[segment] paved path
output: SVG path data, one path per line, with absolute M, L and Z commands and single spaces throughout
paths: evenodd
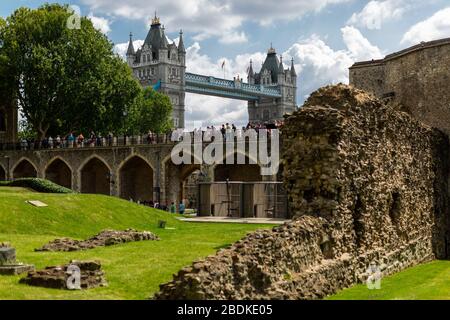
M 286 219 L 272 218 L 240 218 L 220 217 L 206 216 L 204 217 L 193 217 L 189 218 L 177 217 L 178 220 L 189 222 L 196 222 L 219 223 L 239 223 L 260 224 L 274 224 L 279 225 L 291 220 Z

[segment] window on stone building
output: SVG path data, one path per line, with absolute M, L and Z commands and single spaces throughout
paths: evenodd
M 152 60 L 157 60 L 157 53 L 158 52 L 154 51 L 152 53 Z
M 178 127 L 179 123 L 179 119 L 175 117 L 173 119 L 173 123 L 175 127 Z
M 392 200 L 389 212 L 389 216 L 393 225 L 396 226 L 398 225 L 400 218 L 401 206 L 400 197 L 400 193 L 398 192 L 393 192 L 392 195 Z
M 147 61 L 150 62 L 151 61 L 150 58 L 150 54 L 147 54 Z
M 6 131 L 6 115 L 4 110 L 0 110 L 0 132 L 2 132 Z
M 155 73 L 155 68 L 152 67 L 151 70 L 151 75 L 154 75 Z

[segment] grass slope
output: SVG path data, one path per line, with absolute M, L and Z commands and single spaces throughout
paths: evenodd
M 444 261 L 435 261 L 410 268 L 396 274 L 383 278 L 381 284 L 381 289 L 377 290 L 369 290 L 366 285 L 360 284 L 344 290 L 328 298 L 331 300 L 435 300 L 450 299 L 450 261 Z
M 116 198 L 97 195 L 71 194 L 42 194 L 19 188 L 0 187 L 0 241 L 10 241 L 17 250 L 17 259 L 22 262 L 35 264 L 38 269 L 51 265 L 67 263 L 70 259 L 97 259 L 101 261 L 109 284 L 107 288 L 99 288 L 83 291 L 68 291 L 33 287 L 18 283 L 20 276 L 0 276 L 0 299 L 145 299 L 157 292 L 160 283 L 169 281 L 178 270 L 193 261 L 214 253 L 220 248 L 224 247 L 243 237 L 247 232 L 269 226 L 245 224 L 188 223 L 179 221 L 169 214 L 158 210 L 141 206 Z M 130 227 L 155 232 L 162 241 L 148 241 L 131 243 L 79 252 L 33 252 L 34 249 L 57 237 L 71 237 L 81 239 L 91 236 L 106 228 L 125 229 Z M 40 200 L 50 206 L 42 208 L 36 208 L 26 203 L 27 200 Z M 157 222 L 161 219 L 166 220 L 168 229 L 157 229 Z

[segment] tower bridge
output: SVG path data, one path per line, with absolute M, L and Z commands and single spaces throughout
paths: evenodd
M 173 115 L 174 127 L 183 128 L 185 123 L 185 93 L 192 93 L 248 101 L 248 114 L 249 122 L 271 122 L 277 120 L 283 120 L 283 116 L 296 110 L 297 76 L 292 59 L 290 68 L 285 68 L 281 57 L 277 56 L 275 49 L 271 47 L 268 51 L 267 56 L 259 72 L 254 72 L 252 62 L 250 60 L 247 77 L 247 82 L 237 78 L 230 80 L 204 75 L 195 74 L 186 72 L 186 52 L 184 44 L 183 34 L 180 30 L 179 44 L 169 43 L 159 18 L 155 16 L 152 21 L 150 29 L 142 46 L 135 50 L 131 33 L 126 56 L 128 64 L 133 71 L 134 76 L 138 79 L 142 86 L 147 87 L 151 86 L 168 95 L 173 105 Z

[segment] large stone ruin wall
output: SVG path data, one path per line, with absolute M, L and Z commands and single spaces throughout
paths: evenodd
M 170 283 L 161 285 L 161 291 L 156 295 L 156 299 L 308 299 L 321 298 L 367 278 L 366 270 L 371 262 L 377 263 L 386 275 L 428 260 L 448 257 L 445 235 L 449 231 L 447 209 L 448 140 L 441 132 L 421 124 L 405 113 L 398 112 L 362 91 L 343 85 L 322 88 L 314 93 L 300 110 L 287 119 L 283 132 L 285 151 L 283 155 L 284 179 L 296 218 L 292 222 L 267 230 L 257 231 L 218 253 L 181 270 Z

